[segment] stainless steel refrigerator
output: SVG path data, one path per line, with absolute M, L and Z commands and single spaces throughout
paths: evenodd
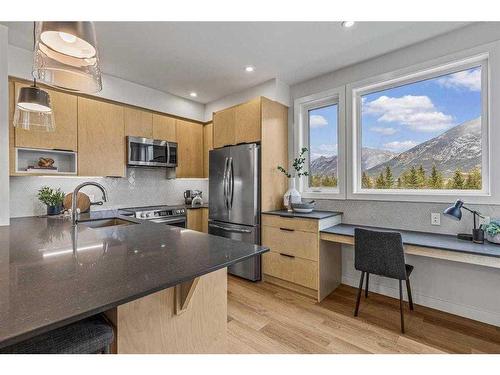
M 260 244 L 260 146 L 256 144 L 242 144 L 244 145 L 231 146 L 210 151 L 209 156 L 209 233 L 249 243 Z M 255 282 L 261 279 L 261 256 L 259 255 L 229 267 L 228 272 L 232 274 Z

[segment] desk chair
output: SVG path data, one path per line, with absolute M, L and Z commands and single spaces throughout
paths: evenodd
M 369 278 L 370 273 L 399 280 L 400 311 L 401 321 L 401 332 L 404 333 L 404 323 L 403 302 L 402 281 L 405 280 L 407 289 L 410 310 L 414 310 L 409 277 L 414 267 L 405 263 L 404 251 L 402 241 L 401 234 L 396 232 L 384 232 L 355 228 L 355 269 L 361 271 L 361 274 L 354 316 L 358 316 L 361 295 L 365 273 L 366 277 L 365 298 L 368 298 Z

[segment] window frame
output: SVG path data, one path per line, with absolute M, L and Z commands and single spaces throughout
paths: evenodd
M 490 89 L 489 53 L 483 53 L 472 57 L 422 64 L 416 67 L 412 67 L 380 75 L 361 81 L 347 85 L 348 103 L 347 111 L 348 117 L 347 122 L 353 125 L 349 128 L 349 138 L 348 165 L 353 165 L 349 178 L 347 199 L 382 200 L 441 202 L 449 202 L 457 197 L 464 197 L 468 202 L 483 201 L 492 196 L 491 167 L 491 135 L 489 109 Z M 481 170 L 483 186 L 481 190 L 444 190 L 422 189 L 417 190 L 407 189 L 362 189 L 361 184 L 361 150 L 362 146 L 361 97 L 364 95 L 417 82 L 468 69 L 481 66 L 481 133 L 482 155 Z
M 309 151 L 306 156 L 307 171 L 309 172 L 310 160 L 309 129 L 309 111 L 335 104 L 337 105 L 337 188 L 318 187 L 314 188 L 309 186 L 309 178 L 301 178 L 298 184 L 298 188 L 304 198 L 346 199 L 346 189 L 345 166 L 346 161 L 345 152 L 345 110 L 346 106 L 345 97 L 345 86 L 342 86 L 315 94 L 299 98 L 294 101 L 294 128 L 295 132 L 294 139 L 294 153 L 291 157 L 292 161 L 303 147 L 307 147 Z

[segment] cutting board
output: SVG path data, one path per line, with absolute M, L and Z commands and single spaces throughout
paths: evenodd
M 89 211 L 91 203 L 90 200 L 89 196 L 82 192 L 78 192 L 77 199 L 77 208 L 79 208 L 81 213 Z M 63 203 L 65 209 L 71 209 L 72 205 L 72 193 L 68 193 L 65 197 Z

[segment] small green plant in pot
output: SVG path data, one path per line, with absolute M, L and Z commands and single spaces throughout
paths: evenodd
M 298 156 L 293 160 L 291 169 L 287 170 L 282 166 L 278 166 L 277 169 L 281 172 L 288 178 L 289 182 L 289 190 L 285 193 L 283 202 L 285 207 L 288 208 L 288 211 L 292 211 L 291 204 L 296 203 L 301 203 L 302 198 L 300 192 L 296 188 L 296 178 L 299 178 L 303 176 L 309 176 L 309 173 L 305 170 L 305 166 L 306 158 L 305 156 L 308 151 L 307 147 L 302 147 Z
M 62 209 L 63 202 L 65 195 L 60 188 L 54 189 L 48 186 L 44 186 L 39 189 L 37 196 L 40 201 L 47 206 L 47 215 L 57 215 L 61 213 Z
M 493 243 L 500 244 L 500 220 L 498 219 L 494 219 L 496 220 L 491 220 L 489 224 L 484 225 L 484 230 L 486 234 L 486 238 L 489 242 Z

